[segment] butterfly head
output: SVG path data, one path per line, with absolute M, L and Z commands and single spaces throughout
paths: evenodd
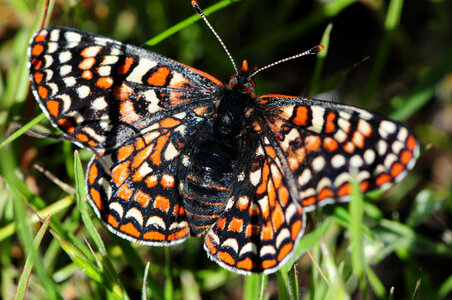
M 255 88 L 255 83 L 249 75 L 249 73 L 248 64 L 246 60 L 244 60 L 240 71 L 232 76 L 231 77 L 227 85 L 227 86 L 233 90 L 238 90 L 244 93 L 251 94 L 254 98 L 255 96 L 254 90 Z

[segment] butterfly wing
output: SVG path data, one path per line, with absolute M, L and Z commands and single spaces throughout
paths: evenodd
M 206 234 L 204 247 L 210 258 L 225 268 L 243 274 L 249 274 L 258 272 L 271 273 L 277 270 L 288 258 L 293 251 L 304 230 L 304 213 L 303 208 L 290 198 L 290 179 L 284 176 L 283 164 L 277 152 L 263 132 L 258 122 L 254 121 L 254 127 L 245 139 L 242 158 L 238 163 L 239 169 L 236 176 L 236 181 L 224 213 Z
M 33 93 L 50 121 L 65 134 L 75 139 L 79 145 L 92 147 L 98 150 L 113 149 L 139 134 L 152 124 L 168 116 L 190 109 L 198 108 L 198 116 L 204 116 L 204 107 L 213 105 L 215 95 L 221 82 L 209 75 L 149 51 L 108 38 L 67 28 L 48 28 L 40 31 L 33 37 L 29 50 L 29 67 Z
M 222 84 L 215 78 L 152 52 L 108 38 L 67 28 L 48 28 L 40 31 L 33 38 L 29 50 L 32 90 L 41 107 L 53 125 L 80 146 L 95 149 L 97 156 L 90 161 L 87 172 L 86 187 L 89 200 L 96 213 L 112 232 L 134 241 L 154 245 L 165 245 L 181 242 L 189 233 L 182 206 L 178 194 L 180 163 L 179 154 L 183 151 L 187 137 L 196 133 L 202 124 L 212 117 L 217 93 Z
M 330 102 L 301 98 L 276 95 L 264 95 L 259 98 L 259 108 L 266 116 L 266 123 L 274 138 L 274 143 L 287 159 L 287 164 L 297 183 L 298 190 L 295 199 L 308 211 L 319 205 L 348 200 L 351 192 L 350 181 L 353 179 L 357 181 L 362 192 L 389 187 L 392 183 L 400 181 L 414 165 L 419 149 L 418 143 L 413 135 L 401 124 L 377 114 L 356 107 Z

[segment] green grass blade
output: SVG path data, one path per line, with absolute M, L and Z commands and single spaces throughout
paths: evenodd
M 74 203 L 74 197 L 70 196 L 66 196 L 60 200 L 48 206 L 41 210 L 39 210 L 37 214 L 41 216 L 54 215 L 60 212 L 65 210 Z M 15 223 L 11 223 L 1 228 L 0 229 L 0 242 L 4 241 L 4 240 L 12 235 L 16 232 Z M 33 215 L 30 220 L 30 224 L 35 224 L 41 221 L 40 220 L 37 215 Z
M 23 187 L 23 181 L 17 177 L 14 171 L 16 168 L 15 160 L 13 155 L 9 148 L 3 148 L 0 153 L 0 157 L 2 157 L 2 164 L 0 164 L 0 173 L 7 183 L 11 190 L 11 194 L 13 198 L 14 218 L 16 225 L 18 236 L 25 252 L 30 258 L 34 266 L 34 270 L 35 270 L 50 299 L 60 299 L 57 286 L 56 285 L 46 271 L 42 262 L 42 260 L 38 252 L 33 245 L 33 235 L 28 221 L 26 217 L 27 211 L 24 202 L 30 200 L 22 194 Z
M 312 97 L 316 94 L 318 90 L 319 80 L 321 76 L 326 57 L 328 53 L 330 37 L 333 26 L 331 22 L 326 28 L 319 43 L 325 47 L 322 51 L 317 54 L 317 58 L 313 74 L 312 79 L 310 83 L 306 97 Z
M 17 287 L 16 294 L 14 299 L 23 299 L 25 298 L 28 282 L 32 271 L 33 265 L 32 261 L 31 256 L 28 256 L 25 263 L 24 268 Z M 37 233 L 34 240 L 33 245 L 35 249 L 38 249 L 41 242 L 45 233 L 46 233 L 50 223 L 51 217 L 49 214 L 48 216 L 44 221 L 41 227 Z
M 21 136 L 27 131 L 40 122 L 45 119 L 46 119 L 45 115 L 42 113 L 29 122 L 14 132 L 0 143 L 0 149 L 9 144 L 16 139 Z
M 352 188 L 351 200 L 349 204 L 350 217 L 351 245 L 351 254 L 352 266 L 354 274 L 360 279 L 362 279 L 364 268 L 364 263 L 363 244 L 362 233 L 361 229 L 363 225 L 364 205 L 363 196 L 361 192 L 360 193 L 358 182 L 352 179 L 350 183 Z
M 374 96 L 377 89 L 379 80 L 381 76 L 382 71 L 386 63 L 388 55 L 393 34 L 399 25 L 402 12 L 403 0 L 391 0 L 389 4 L 388 10 L 386 16 L 384 28 L 385 30 L 383 36 L 382 41 L 379 48 L 376 52 L 375 62 L 372 69 L 372 73 L 370 77 L 368 86 L 363 102 L 365 104 L 369 103 L 370 99 Z
M 262 299 L 266 281 L 268 276 L 267 275 L 259 274 L 251 274 L 253 275 L 245 276 L 244 279 L 244 287 L 242 299 L 247 300 Z
M 172 35 L 201 19 L 201 18 L 198 14 L 194 14 L 194 15 L 167 29 L 153 38 L 145 42 L 145 45 L 149 46 L 153 46 Z M 223 0 L 214 4 L 203 10 L 203 11 L 206 16 L 215 12 L 239 0 Z
M 85 196 L 85 190 L 83 170 L 81 163 L 80 157 L 77 150 L 74 154 L 74 164 L 76 187 L 76 200 L 84 223 L 89 235 L 93 240 L 96 246 L 100 251 L 102 255 L 106 255 L 107 251 L 105 246 L 99 234 L 96 229 L 91 217 L 90 216 L 88 210 L 89 210 L 88 206 L 84 200 Z

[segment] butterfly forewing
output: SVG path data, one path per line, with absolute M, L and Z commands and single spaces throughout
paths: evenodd
M 53 124 L 66 134 L 76 139 L 79 144 L 100 150 L 116 147 L 144 131 L 154 123 L 170 115 L 199 107 L 199 115 L 206 116 L 202 108 L 215 103 L 214 95 L 221 83 L 213 77 L 208 77 L 196 70 L 149 51 L 111 39 L 67 28 L 46 28 L 35 34 L 30 47 L 30 67 L 33 92 L 41 107 Z
M 305 209 L 312 210 L 315 206 L 331 203 L 337 200 L 347 201 L 351 192 L 350 180 L 356 180 L 362 192 L 385 188 L 402 179 L 413 166 L 418 152 L 418 145 L 413 135 L 402 125 L 377 114 L 351 106 L 330 102 L 301 98 L 273 95 L 263 95 L 259 101 L 259 106 L 267 116 L 267 125 L 273 134 L 275 143 L 283 152 L 289 168 L 294 175 L 298 192 L 296 199 Z

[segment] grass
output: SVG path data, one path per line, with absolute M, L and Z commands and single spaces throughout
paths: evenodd
M 3 8 L 9 13 L 0 27 L 0 232 L 1 299 L 134 299 L 140 297 L 144 299 L 333 299 L 439 299 L 452 297 L 452 242 L 450 224 L 452 205 L 452 125 L 446 121 L 452 118 L 452 89 L 451 4 L 447 1 L 427 1 L 417 9 L 402 0 L 391 0 L 386 8 L 380 1 L 333 0 L 324 5 L 322 1 L 280 1 L 272 4 L 255 0 L 217 1 L 209 9 L 206 0 L 200 3 L 236 60 L 247 57 L 251 66 L 264 64 L 303 51 L 321 42 L 327 48 L 316 58 L 304 58 L 261 73 L 256 79 L 258 93 L 307 94 L 365 107 L 401 120 L 414 131 L 423 146 L 417 166 L 406 179 L 388 191 L 362 195 L 355 192 L 349 204 L 327 206 L 307 215 L 307 231 L 287 265 L 274 275 L 256 275 L 244 277 L 225 270 L 208 260 L 202 247 L 202 239 L 190 239 L 181 245 L 165 248 L 137 246 L 110 234 L 102 226 L 85 202 L 84 170 L 91 155 L 86 149 L 74 153 L 75 147 L 68 142 L 25 137 L 24 132 L 39 123 L 50 129 L 28 89 L 26 50 L 29 38 L 42 21 L 43 1 L 9 0 Z M 221 47 L 194 13 L 188 1 L 138 1 L 129 3 L 114 1 L 82 2 L 60 0 L 51 3 L 52 12 L 48 24 L 70 26 L 139 44 L 153 45 L 153 50 L 226 80 L 233 70 Z M 32 167 L 36 162 L 73 188 L 65 191 Z M 14 121 L 26 125 L 9 136 L 7 130 Z

